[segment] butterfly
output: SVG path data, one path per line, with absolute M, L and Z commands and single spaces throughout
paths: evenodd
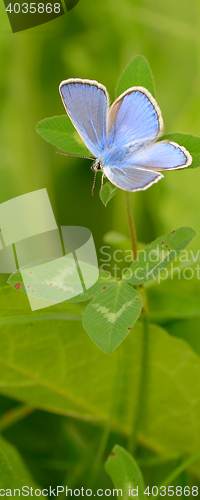
M 139 86 L 130 88 L 121 94 L 109 108 L 109 97 L 106 87 L 96 81 L 82 79 L 69 79 L 60 83 L 59 89 L 64 106 L 69 117 L 86 146 L 95 158 L 91 168 L 96 172 L 100 170 L 114 185 L 126 191 L 132 191 L 145 190 L 164 177 L 159 171 L 171 170 L 186 167 L 192 163 L 192 158 L 190 154 L 184 147 L 172 142 L 165 141 L 155 142 L 163 130 L 163 121 L 160 109 L 155 99 L 147 89 Z

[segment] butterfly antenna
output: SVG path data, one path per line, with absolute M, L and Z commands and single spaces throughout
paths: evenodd
M 74 154 L 69 154 L 60 152 L 56 152 L 56 154 L 58 154 L 66 156 L 76 157 L 85 159 L 89 159 L 94 161 L 94 158 L 90 157 L 83 156 Z
M 95 171 L 94 178 L 94 180 L 91 193 L 93 197 L 95 184 L 96 179 L 97 171 Z

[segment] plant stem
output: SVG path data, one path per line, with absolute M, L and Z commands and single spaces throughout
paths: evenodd
M 198 459 L 200 458 L 200 450 L 199 450 L 193 454 L 189 457 L 184 460 L 183 461 L 180 465 L 171 472 L 158 486 L 159 489 L 162 485 L 167 486 L 174 483 L 173 482 L 173 481 L 194 462 Z
M 131 202 L 131 195 L 130 193 L 125 191 L 125 204 L 127 215 L 129 230 L 132 248 L 133 252 L 133 255 L 134 261 L 137 257 L 137 238 L 134 220 L 133 215 L 132 207 Z
M 145 386 L 147 377 L 147 373 L 148 345 L 148 317 L 144 308 L 142 313 L 143 319 L 143 325 L 142 340 L 141 353 L 140 364 L 141 362 L 140 378 L 138 386 L 138 390 L 137 403 L 133 420 L 132 428 L 132 432 L 129 439 L 128 444 L 128 451 L 134 456 L 136 453 L 137 440 L 137 436 L 140 425 L 144 411 L 145 405 Z
M 19 421 L 20 420 L 31 414 L 34 410 L 35 409 L 27 405 L 19 405 L 14 408 L 8 411 L 3 415 L 1 416 L 0 421 L 0 432 L 2 432 Z
M 141 418 L 142 418 L 142 411 L 144 408 L 144 394 L 146 381 L 147 369 L 148 345 L 148 308 L 146 292 L 142 284 L 139 286 L 140 290 L 139 290 L 142 297 L 143 309 L 142 307 L 143 329 L 142 349 L 141 358 L 141 368 L 139 385 L 138 390 L 138 397 L 137 404 L 132 426 L 132 432 L 129 441 L 128 445 L 128 449 L 130 453 L 135 454 L 137 442 L 137 436 Z M 131 195 L 129 192 L 125 192 L 125 203 L 127 215 L 130 236 L 133 253 L 133 259 L 135 260 L 137 257 L 137 238 L 132 208 L 131 201 Z

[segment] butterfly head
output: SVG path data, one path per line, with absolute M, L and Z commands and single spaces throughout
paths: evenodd
M 94 172 L 101 171 L 102 171 L 102 162 L 98 159 L 96 159 L 91 166 L 91 168 Z
M 93 185 L 92 190 L 92 196 L 94 192 L 95 180 L 96 182 L 96 176 L 98 171 L 102 171 L 103 174 L 103 163 L 97 158 L 93 163 L 91 166 L 91 169 L 95 172 Z M 103 180 L 104 173 L 102 176 L 102 182 Z

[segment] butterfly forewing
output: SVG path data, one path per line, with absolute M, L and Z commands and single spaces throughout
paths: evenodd
M 79 134 L 88 148 L 95 157 L 98 157 L 106 147 L 107 133 L 107 121 L 108 95 L 105 87 L 97 82 L 88 80 L 74 79 L 70 79 L 62 82 L 60 85 L 60 93 L 66 110 L 71 120 Z
M 147 90 L 140 87 L 133 87 L 122 94 L 112 105 L 108 115 L 108 139 L 107 143 L 109 147 L 116 149 L 122 148 L 138 142 L 144 143 L 144 141 L 151 142 L 155 141 L 162 129 L 163 123 L 161 112 L 155 100 Z

